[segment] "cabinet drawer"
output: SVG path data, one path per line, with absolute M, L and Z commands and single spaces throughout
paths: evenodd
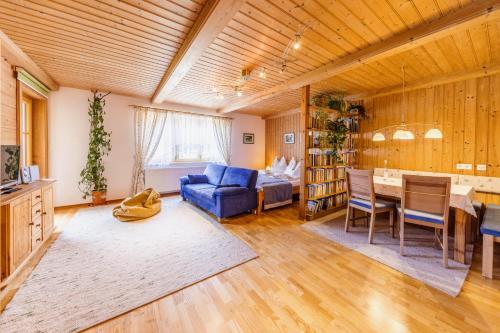
M 31 243 L 31 251 L 33 251 L 36 247 L 42 243 L 42 237 L 41 228 L 36 228 L 32 229 L 32 232 L 36 231 L 36 233 L 34 234 L 32 234 Z
M 33 206 L 40 202 L 41 202 L 41 196 L 42 194 L 41 189 L 40 189 L 33 191 L 31 194 L 31 198 L 32 204 Z
M 41 223 L 36 224 L 32 225 L 31 231 L 31 235 L 32 239 L 41 238 L 42 238 L 42 227 Z
M 34 218 L 32 218 L 32 227 L 40 227 L 41 229 L 42 223 L 42 216 L 38 215 L 40 216 L 38 216 Z
M 32 206 L 32 220 L 33 220 L 38 217 L 41 216 L 42 210 L 42 204 L 43 203 L 39 202 L 38 203 Z

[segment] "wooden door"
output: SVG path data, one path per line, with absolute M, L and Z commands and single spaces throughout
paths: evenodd
M 54 218 L 53 195 L 53 190 L 52 186 L 47 186 L 42 189 L 42 215 L 43 239 L 46 240 L 52 231 L 54 224 Z
M 11 255 L 11 272 L 16 268 L 29 256 L 31 249 L 31 196 L 28 194 L 18 199 L 11 203 L 11 214 L 12 232 L 10 241 Z

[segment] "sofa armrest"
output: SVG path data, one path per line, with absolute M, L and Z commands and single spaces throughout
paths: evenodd
M 184 184 L 185 185 L 189 184 L 189 180 L 188 176 L 183 176 L 181 177 L 180 178 L 180 182 L 181 188 Z
M 236 196 L 248 193 L 250 191 L 248 188 L 244 187 L 222 187 L 224 188 L 219 188 L 214 191 L 213 196 L 216 197 L 223 197 Z

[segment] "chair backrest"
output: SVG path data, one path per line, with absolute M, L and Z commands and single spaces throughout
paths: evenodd
M 348 198 L 358 198 L 371 201 L 373 205 L 375 201 L 375 195 L 373 181 L 374 170 L 363 170 L 346 168 L 346 172 L 347 190 Z
M 444 216 L 446 221 L 448 220 L 451 182 L 451 177 L 445 177 L 423 176 L 411 175 L 403 175 L 402 180 L 402 190 L 401 205 L 402 209 L 409 209 L 416 210 L 428 213 L 437 214 Z

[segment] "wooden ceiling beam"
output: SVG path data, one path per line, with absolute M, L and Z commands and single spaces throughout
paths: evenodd
M 500 73 L 500 63 L 488 66 L 483 66 L 479 68 L 468 70 L 459 71 L 436 77 L 432 77 L 408 83 L 405 87 L 405 91 L 411 91 L 459 81 L 488 76 Z M 399 93 L 403 90 L 401 85 L 391 87 L 362 94 L 349 95 L 345 98 L 350 101 L 378 97 Z
M 220 113 L 228 113 L 263 101 L 289 90 L 297 89 L 307 85 L 313 84 L 357 68 L 365 64 L 371 63 L 421 46 L 454 33 L 488 21 L 500 18 L 500 0 L 485 0 L 471 3 L 456 11 L 436 20 L 397 34 L 385 40 L 304 74 L 296 77 L 269 89 L 244 98 L 235 103 L 219 109 Z
M 51 90 L 59 90 L 59 84 L 49 75 L 43 70 L 21 49 L 2 31 L 0 29 L 1 53 L 3 58 L 7 59 L 10 65 L 24 68 L 28 72 L 35 77 L 44 84 Z
M 166 98 L 168 94 L 172 91 L 202 55 L 221 31 L 226 27 L 229 22 L 245 2 L 244 0 L 208 0 L 200 13 L 198 18 L 192 27 L 171 63 L 167 69 L 152 98 L 152 102 L 156 104 L 162 103 Z

